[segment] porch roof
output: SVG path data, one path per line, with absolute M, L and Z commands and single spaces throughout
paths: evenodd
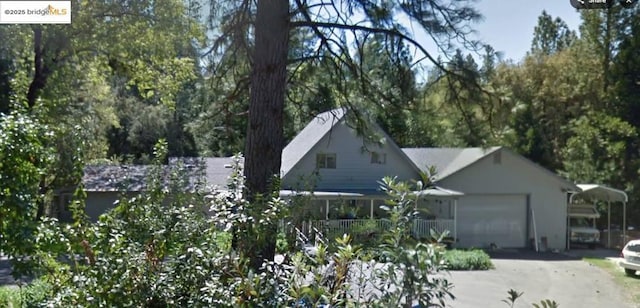
M 286 198 L 300 196 L 305 196 L 324 199 L 330 199 L 351 198 L 358 199 L 370 197 L 375 197 L 380 198 L 386 196 L 383 192 L 374 190 L 363 190 L 341 191 L 303 191 L 285 190 L 281 190 L 279 195 Z
M 287 198 L 299 196 L 305 196 L 323 199 L 335 199 L 346 198 L 359 199 L 374 198 L 378 199 L 387 197 L 386 193 L 380 190 L 360 190 L 338 191 L 305 191 L 281 190 L 279 195 L 282 197 Z M 453 198 L 456 198 L 465 194 L 460 192 L 436 186 L 422 190 L 413 192 L 416 196 L 421 197 Z
M 441 187 L 435 186 L 423 190 L 414 192 L 416 195 L 420 196 L 424 196 L 441 197 L 456 198 L 464 195 L 464 193 L 456 191 L 443 188 Z

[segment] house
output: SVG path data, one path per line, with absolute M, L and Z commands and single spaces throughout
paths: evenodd
M 429 167 L 434 166 L 437 172 L 434 176 L 437 186 L 463 193 L 457 197 L 457 204 L 450 198 L 429 198 L 419 201 L 419 207 L 427 208 L 430 221 L 446 221 L 445 226 L 451 231 L 455 230 L 458 247 L 529 247 L 534 237 L 548 248 L 563 249 L 566 245 L 568 192 L 581 191 L 576 185 L 504 147 L 478 148 L 424 148 L 400 149 L 380 127 L 374 124 L 373 129 L 381 138 L 381 144 L 366 144 L 346 122 L 342 110 L 333 110 L 319 115 L 300 132 L 283 151 L 282 182 L 285 189 L 305 189 L 300 184 L 305 176 L 316 174 L 313 190 L 324 193 L 314 200 L 320 218 L 324 215 L 325 219 L 340 219 L 329 211 L 337 208 L 328 202 L 338 203 L 338 198 L 332 199 L 330 192 L 355 194 L 351 202 L 364 219 L 368 202 L 374 219 L 380 215 L 378 207 L 385 197 L 378 192 L 378 180 L 385 176 L 395 176 L 402 181 L 420 179 L 420 172 L 428 172 Z
M 132 197 L 147 189 L 149 179 L 154 173 L 154 166 L 148 165 L 85 165 L 82 181 L 83 187 L 86 194 L 86 203 L 85 212 L 91 221 L 97 221 L 100 215 L 115 207 L 115 203 L 123 197 Z M 233 158 L 190 158 L 188 159 L 170 159 L 169 164 L 162 167 L 163 185 L 168 185 L 169 181 L 168 177 L 177 169 L 183 169 L 189 181 L 183 189 L 193 190 L 199 180 L 211 185 L 225 186 L 228 177 L 231 172 L 230 166 Z M 52 201 L 59 220 L 68 222 L 72 220 L 72 214 L 69 207 L 74 191 L 69 189 L 56 191 Z M 208 170 L 205 166 L 222 166 L 222 168 L 215 168 Z M 205 172 L 201 176 L 199 172 Z
M 401 149 L 376 123 L 372 124 L 372 135 L 364 139 L 348 124 L 344 110 L 338 109 L 319 114 L 283 150 L 281 171 L 282 197 L 305 195 L 310 198 L 302 214 L 311 226 L 344 230 L 374 222 L 381 226 L 385 212 L 380 209 L 387 196 L 379 190 L 379 179 L 390 175 L 401 181 L 417 180 L 433 166 L 437 172 L 434 176 L 436 187 L 415 193 L 419 196 L 417 206 L 422 212 L 413 231 L 423 235 L 431 229 L 439 231 L 448 230 L 455 238 L 457 247 L 487 247 L 491 246 L 520 248 L 540 245 L 549 249 L 565 249 L 567 236 L 567 210 L 568 192 L 580 191 L 576 185 L 549 171 L 504 147 L 478 148 L 421 148 Z M 231 158 L 208 158 L 199 160 L 206 165 L 206 177 L 209 184 L 225 185 Z M 107 202 L 98 202 L 101 191 L 97 189 L 88 192 L 98 205 L 96 211 L 102 211 Z M 108 191 L 113 193 L 115 187 L 110 185 Z M 100 181 L 112 181 L 107 178 Z

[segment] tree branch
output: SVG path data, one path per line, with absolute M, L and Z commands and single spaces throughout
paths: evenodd
M 317 33 L 319 32 L 318 28 L 323 28 L 342 29 L 354 31 L 360 31 L 372 33 L 378 33 L 396 37 L 410 43 L 419 50 L 439 69 L 446 72 L 450 71 L 440 64 L 421 44 L 412 38 L 396 30 L 390 29 L 369 27 L 360 25 L 350 25 L 333 23 L 323 22 L 316 22 L 307 20 L 305 21 L 292 21 L 289 25 L 293 28 L 311 27 Z

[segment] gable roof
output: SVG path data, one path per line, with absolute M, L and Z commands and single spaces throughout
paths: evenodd
M 483 158 L 500 149 L 502 147 L 491 147 L 486 149 L 480 148 L 403 148 L 402 150 L 417 167 L 423 172 L 428 172 L 431 166 L 435 167 L 437 172 L 435 176 L 437 180 L 443 179 L 473 164 Z
M 169 165 L 175 168 L 179 166 L 186 167 L 190 176 L 191 184 L 194 185 L 198 179 L 198 177 L 204 176 L 207 186 L 220 187 L 226 188 L 233 170 L 233 165 L 236 158 L 232 157 L 177 157 L 175 158 L 170 158 Z M 244 162 L 243 157 L 239 157 L 239 163 L 241 166 Z
M 137 192 L 145 189 L 147 180 L 150 175 L 151 170 L 150 166 L 144 165 L 85 165 L 82 181 L 85 191 L 107 192 L 128 191 L 132 191 Z
M 436 181 L 442 180 L 472 165 L 498 151 L 503 151 L 509 153 L 518 159 L 534 167 L 540 171 L 560 181 L 567 189 L 579 191 L 581 190 L 573 183 L 553 172 L 526 158 L 521 155 L 501 146 L 494 146 L 496 147 L 484 148 L 407 148 L 402 149 L 407 155 L 423 172 L 427 172 L 430 166 L 434 166 L 437 172 L 435 176 Z
M 135 192 L 139 192 L 147 189 L 149 178 L 159 169 L 155 169 L 153 165 L 85 165 L 82 181 L 85 191 L 98 192 L 121 192 L 126 191 Z M 164 185 L 169 185 L 173 173 L 179 171 L 188 178 L 187 190 L 193 190 L 201 184 L 205 184 L 209 186 L 226 187 L 229 177 L 233 170 L 231 167 L 234 162 L 234 157 L 213 158 L 182 157 L 178 158 L 169 158 L 169 165 L 161 165 L 159 171 Z M 206 183 L 202 183 L 204 178 Z
M 283 150 L 282 154 L 281 171 L 281 176 L 286 175 L 321 139 L 332 130 L 331 129 L 343 119 L 346 113 L 345 109 L 341 108 L 332 110 L 319 114 L 305 126 Z
M 281 168 L 281 176 L 284 178 L 288 172 L 292 170 L 299 161 L 303 159 L 308 152 L 325 136 L 330 133 L 335 126 L 344 120 L 347 112 L 346 108 L 338 108 L 319 114 L 305 126 L 283 150 Z M 404 161 L 412 167 L 417 172 L 421 170 L 380 126 L 378 123 L 372 122 L 372 127 L 380 133 L 385 140 L 385 144 L 397 151 Z

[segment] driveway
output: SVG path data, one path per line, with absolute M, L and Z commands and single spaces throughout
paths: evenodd
M 495 270 L 466 272 L 461 271 L 451 272 L 450 280 L 454 285 L 453 293 L 457 299 L 449 302 L 451 307 L 457 308 L 496 307 L 510 307 L 501 300 L 508 298 L 507 290 L 512 289 L 524 293 L 517 301 L 515 307 L 531 307 L 531 303 L 539 303 L 544 299 L 550 299 L 555 301 L 562 307 L 623 307 L 636 308 L 625 299 L 625 295 L 616 285 L 611 275 L 604 270 L 581 260 L 580 253 L 561 254 L 556 253 L 514 252 L 492 253 L 492 261 L 495 266 Z M 606 252 L 602 257 L 614 257 L 615 255 L 608 256 Z

